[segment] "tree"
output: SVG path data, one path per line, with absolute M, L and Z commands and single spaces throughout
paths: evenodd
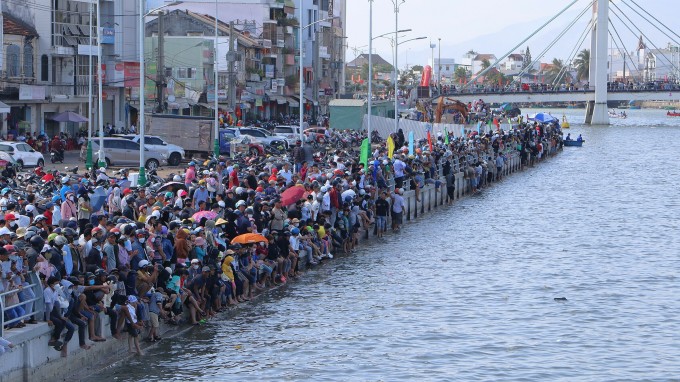
M 568 80 L 572 77 L 571 76 L 564 64 L 562 60 L 554 58 L 552 62 L 545 72 L 545 83 L 550 84 L 555 82 L 559 84 L 569 82 Z
M 411 67 L 411 71 L 416 72 L 421 72 L 424 70 L 423 66 L 419 65 L 415 65 Z
M 532 59 L 529 46 L 527 46 L 523 60 L 522 69 L 524 69 L 531 65 Z
M 459 83 L 463 83 L 467 82 L 468 74 L 467 70 L 463 67 L 459 66 L 455 69 L 454 74 L 454 80 Z
M 488 59 L 484 58 L 481 63 L 482 69 L 483 70 L 484 70 L 490 67 L 491 65 L 490 61 Z
M 574 60 L 573 63 L 576 68 L 576 77 L 577 81 L 582 81 L 584 80 L 589 81 L 589 74 L 590 54 L 590 50 L 586 49 L 582 49 Z

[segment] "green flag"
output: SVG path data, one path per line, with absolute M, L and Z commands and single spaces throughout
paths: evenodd
M 447 129 L 445 126 L 445 136 L 444 141 L 446 145 L 449 145 L 449 138 Z
M 368 168 L 368 161 L 370 153 L 371 148 L 370 146 L 370 142 L 369 138 L 365 138 L 367 139 L 364 139 L 361 146 L 360 157 L 360 163 L 364 164 L 364 169 L 367 170 Z

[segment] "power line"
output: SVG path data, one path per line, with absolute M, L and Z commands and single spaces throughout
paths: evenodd
M 620 1 L 630 8 L 649 23 L 666 36 L 678 45 L 680 45 L 677 41 L 667 34 L 646 18 L 628 4 L 623 0 Z M 643 8 L 638 5 L 634 0 L 629 0 L 633 3 L 638 7 L 644 12 L 656 21 L 656 22 L 664 27 L 677 37 L 680 38 L 680 36 L 667 26 L 656 18 Z
M 653 42 L 653 41 L 646 36 L 637 26 L 615 3 L 611 3 L 633 26 L 640 34 L 642 36 L 653 46 L 655 50 L 661 51 Z M 664 54 L 659 55 L 664 58 L 670 65 L 673 69 L 679 70 Z M 635 34 L 621 19 L 617 13 L 612 10 L 612 12 L 635 36 Z

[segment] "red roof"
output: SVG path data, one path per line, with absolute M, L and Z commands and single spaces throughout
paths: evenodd
M 31 37 L 38 37 L 39 35 L 34 27 L 17 18 L 6 12 L 3 12 L 3 24 L 4 34 L 11 35 L 17 35 Z

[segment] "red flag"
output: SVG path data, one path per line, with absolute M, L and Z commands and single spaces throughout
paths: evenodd
M 433 152 L 433 146 L 432 142 L 431 135 L 430 131 L 427 131 L 427 136 L 429 147 L 431 152 Z
M 498 129 L 500 126 L 499 122 L 497 118 L 494 118 L 493 121 L 493 123 Z

